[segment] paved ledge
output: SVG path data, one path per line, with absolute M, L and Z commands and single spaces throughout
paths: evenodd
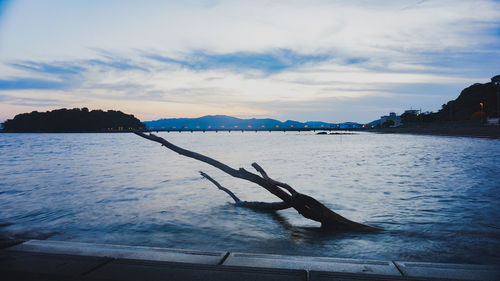
M 405 276 L 416 277 L 425 276 L 442 279 L 445 278 L 452 279 L 475 280 L 500 280 L 500 266 L 477 265 L 457 264 L 428 263 L 422 262 L 402 262 L 396 261 L 395 263 Z
M 111 258 L 70 255 L 60 254 L 38 253 L 30 252 L 8 251 L 2 250 L 0 253 L 0 280 L 74 280 L 100 266 L 110 262 Z
M 303 281 L 307 281 L 307 272 L 303 270 L 293 270 L 243 267 L 233 267 L 213 265 L 207 265 L 183 263 L 164 262 L 139 260 L 131 260 L 119 259 L 114 262 L 102 267 L 87 275 L 81 280 L 126 280 L 128 281 L 139 280 L 213 280 L 264 281 L 278 280 Z
M 290 256 L 258 254 L 238 253 L 231 253 L 223 264 L 228 265 L 278 268 L 295 269 L 301 269 L 318 271 L 339 272 L 344 272 L 362 274 L 373 274 L 384 275 L 401 276 L 400 272 L 395 265 L 395 264 L 389 261 L 364 260 L 356 259 L 349 259 L 318 257 Z
M 240 281 L 253 280 L 265 281 L 270 280 L 397 280 L 500 280 L 500 270 L 498 266 L 469 265 L 382 261 L 313 257 L 200 251 L 147 247 L 137 247 L 54 241 L 32 240 L 0 250 L 0 280 L 156 280 L 236 280 Z
M 148 247 L 124 246 L 120 245 L 96 244 L 87 243 L 69 242 L 42 240 L 30 240 L 21 244 L 8 248 L 11 251 L 34 252 L 56 254 L 65 254 L 85 256 L 105 257 L 144 260 L 177 262 L 203 264 L 211 264 L 215 265 L 219 264 L 228 252 L 213 252 L 178 249 Z

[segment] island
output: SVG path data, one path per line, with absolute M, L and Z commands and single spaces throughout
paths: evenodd
M 24 113 L 16 115 L 13 119 L 9 119 L 3 123 L 3 132 L 123 132 L 135 130 L 141 130 L 145 128 L 145 125 L 133 115 L 124 113 L 120 111 L 110 110 L 105 111 L 101 110 L 93 110 L 89 111 L 89 108 L 81 108 L 66 109 L 66 108 L 43 112 L 34 111 L 30 113 Z

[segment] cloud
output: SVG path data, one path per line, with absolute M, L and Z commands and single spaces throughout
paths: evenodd
M 139 51 L 125 58 L 120 55 L 102 51 L 97 52 L 96 57 L 91 59 L 44 62 L 26 61 L 8 63 L 26 76 L 0 80 L 0 90 L 9 92 L 27 90 L 52 90 L 60 93 L 43 92 L 47 98 L 54 100 L 54 104 L 66 104 L 70 97 L 80 97 L 81 106 L 86 106 L 89 102 L 95 104 L 109 104 L 120 99 L 120 105 L 135 108 L 131 113 L 136 113 L 140 104 L 150 107 L 152 102 L 158 103 L 154 108 L 161 106 L 173 114 L 200 111 L 199 115 L 220 113 L 246 115 L 254 113 L 293 119 L 284 115 L 296 112 L 296 117 L 305 118 L 305 112 L 318 117 L 332 118 L 328 112 L 336 108 L 337 119 L 354 114 L 344 111 L 342 106 L 354 101 L 360 104 L 356 106 L 351 104 L 350 108 L 370 108 L 362 113 L 374 115 L 373 105 L 367 105 L 375 98 L 388 104 L 406 101 L 398 97 L 414 97 L 432 92 L 437 98 L 423 98 L 418 101 L 436 102 L 436 108 L 452 95 L 457 93 L 460 86 L 470 84 L 471 79 L 451 74 L 447 69 L 416 64 L 412 62 L 381 64 L 372 59 L 327 56 L 323 55 L 309 56 L 297 54 L 291 51 L 278 49 L 263 53 L 235 53 L 213 55 L 198 52 L 171 57 L 158 53 Z M 32 103 L 29 93 L 24 92 L 27 103 Z M 377 103 L 379 112 L 389 107 Z M 415 107 L 422 107 L 422 103 L 414 102 Z M 149 116 L 165 117 L 156 113 Z M 2 102 L 12 104 L 12 100 Z
M 120 90 L 145 88 L 145 86 L 128 82 L 124 83 L 120 80 L 120 84 L 113 85 L 110 81 L 88 81 L 94 75 L 99 75 L 106 77 L 103 73 L 110 73 L 114 71 L 124 74 L 133 71 L 149 72 L 149 69 L 143 66 L 137 61 L 133 62 L 129 59 L 123 58 L 107 52 L 104 58 L 100 53 L 96 58 L 90 59 L 80 59 L 64 61 L 59 60 L 55 61 L 42 61 L 24 60 L 12 62 L 6 64 L 7 69 L 0 71 L 0 74 L 9 74 L 11 69 L 17 70 L 17 76 L 13 77 L 4 77 L 0 76 L 0 90 L 52 89 L 53 90 L 67 90 L 83 88 L 92 88 L 113 89 Z
M 107 60 L 99 59 L 95 59 L 87 60 L 82 62 L 80 62 L 89 66 L 101 66 L 105 68 L 110 69 L 108 68 L 119 70 L 138 70 L 146 72 L 150 71 L 146 68 L 137 64 L 132 63 L 129 59 L 117 58 L 108 58 Z
M 405 56 L 420 52 L 451 51 L 481 49 L 489 43 L 498 44 L 498 36 L 491 31 L 499 28 L 500 4 L 495 1 L 480 0 L 476 1 L 459 1 L 453 0 L 419 2 L 410 0 L 404 1 L 399 0 L 379 2 L 361 1 L 297 1 L 284 3 L 279 1 L 218 1 L 208 5 L 193 2 L 183 3 L 152 1 L 148 3 L 87 1 L 83 4 L 68 4 L 60 1 L 50 0 L 45 3 L 18 1 L 12 5 L 10 18 L 5 28 L 4 58 L 18 57 L 24 53 L 45 56 L 72 56 L 76 53 L 89 54 L 81 49 L 88 46 L 109 50 L 155 49 L 169 57 L 177 57 L 177 53 L 192 53 L 199 49 L 209 54 L 263 53 L 272 50 L 286 49 L 296 53 L 313 55 L 328 52 L 348 54 L 352 57 L 384 57 Z M 20 44 L 34 46 L 38 48 L 19 48 Z M 64 7 L 65 12 L 61 13 L 53 7 Z
M 85 68 L 78 66 L 70 64 L 62 63 L 49 63 L 30 61 L 19 61 L 21 62 L 12 63 L 11 66 L 29 71 L 43 73 L 62 75 L 72 75 L 79 74 L 85 70 Z
M 7 80 L 0 80 L 0 91 L 13 90 L 39 89 L 52 89 L 56 90 L 65 89 L 69 87 L 68 83 L 58 81 L 38 79 L 26 78 L 14 78 Z
M 56 99 L 44 98 L 39 98 L 21 97 L 23 98 L 0 94 L 0 102 L 4 102 L 12 105 L 19 106 L 35 106 L 39 107 L 40 106 L 44 107 L 49 106 L 61 106 L 63 105 L 60 101 Z
M 305 64 L 319 62 L 329 59 L 329 56 L 324 54 L 308 55 L 299 54 L 287 49 L 279 49 L 268 52 L 241 52 L 218 54 L 211 54 L 201 51 L 196 51 L 183 56 L 185 58 L 176 59 L 163 56 L 159 54 L 145 54 L 144 57 L 161 62 L 169 64 L 175 64 L 195 70 L 221 69 L 240 70 L 257 70 L 266 74 L 270 74 L 282 71 L 289 68 L 299 67 Z

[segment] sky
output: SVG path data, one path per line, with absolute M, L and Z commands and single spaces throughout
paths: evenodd
M 419 1 L 393 0 L 383 1 L 210 1 L 158 1 L 28 0 L 10 1 L 0 0 L 0 123 L 24 112 L 53 110 L 59 108 L 115 109 L 134 115 L 143 121 L 176 117 L 196 117 L 219 114 L 241 117 L 268 117 L 282 120 L 341 122 L 349 121 L 370 122 L 392 111 L 400 113 L 409 108 L 436 112 L 442 104 L 457 97 L 461 90 L 475 83 L 485 83 L 500 72 L 500 1 L 483 0 Z

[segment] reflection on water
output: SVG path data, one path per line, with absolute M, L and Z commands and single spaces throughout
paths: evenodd
M 305 219 L 293 210 L 261 212 L 235 207 L 229 197 L 197 174 L 199 170 L 205 171 L 243 200 L 254 201 L 277 201 L 271 194 L 256 185 L 233 178 L 203 163 L 183 157 L 132 134 L 0 134 L 0 236 L 136 245 L 337 257 L 468 263 L 500 263 L 500 191 L 500 140 L 424 136 L 367 134 L 318 136 L 311 133 L 232 133 L 159 133 L 175 144 L 206 154 L 232 166 L 251 169 L 250 164 L 257 161 L 273 178 L 288 183 L 298 190 L 316 198 L 333 210 L 350 219 L 382 228 L 380 233 L 329 233 L 320 230 L 318 223 Z

